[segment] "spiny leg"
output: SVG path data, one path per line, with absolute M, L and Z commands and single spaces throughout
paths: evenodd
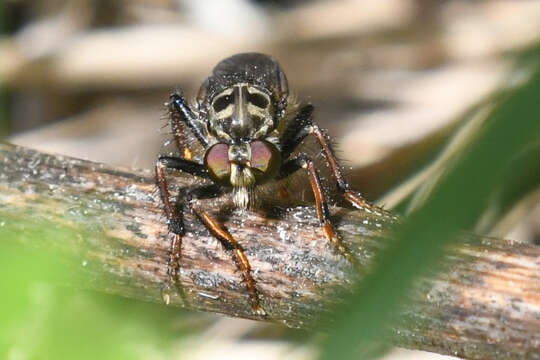
M 310 182 L 315 198 L 318 218 L 321 224 L 325 236 L 336 248 L 352 265 L 357 266 L 357 260 L 348 248 L 343 243 L 337 234 L 330 220 L 330 213 L 324 190 L 313 161 L 305 155 L 301 155 L 284 163 L 281 168 L 280 178 L 284 178 L 288 176 L 301 168 L 307 170 Z
M 349 184 L 345 178 L 343 171 L 324 132 L 315 124 L 310 125 L 310 132 L 315 136 L 323 151 L 323 153 L 329 165 L 333 176 L 337 183 L 338 190 L 342 193 L 345 199 L 355 207 L 377 216 L 383 221 L 388 221 L 391 223 L 398 221 L 397 216 L 382 208 L 374 205 L 370 203 L 361 196 L 360 193 L 351 190 Z
M 344 194 L 345 199 L 351 203 L 354 206 L 361 209 L 368 209 L 373 206 L 361 197 L 358 193 L 351 191 L 348 183 L 345 178 L 341 167 L 339 164 L 326 136 L 317 124 L 312 124 L 309 128 L 309 133 L 313 134 L 316 138 L 323 151 L 325 157 L 330 167 L 333 176 L 337 183 L 338 190 Z
M 165 104 L 169 107 L 170 124 L 174 138 L 176 147 L 186 160 L 192 160 L 193 156 L 192 152 L 187 144 L 187 140 L 185 134 L 186 124 L 181 113 L 177 109 L 172 101 Z
M 251 267 L 242 247 L 227 230 L 221 226 L 205 211 L 200 209 L 198 203 L 195 201 L 191 203 L 191 208 L 193 212 L 203 224 L 219 241 L 226 250 L 232 253 L 232 256 L 239 270 L 241 271 L 249 293 L 253 312 L 262 316 L 266 315 L 266 313 L 260 305 L 258 292 L 255 286 L 255 281 L 251 274 Z
M 178 91 L 170 95 L 170 99 L 168 105 L 170 113 L 171 125 L 177 144 L 185 148 L 184 144 L 185 138 L 179 130 L 185 125 L 189 128 L 200 143 L 205 147 L 209 145 L 203 131 L 204 125 L 202 121 L 197 117 L 189 107 L 186 101 Z
M 382 217 L 384 219 L 394 221 L 398 219 L 388 212 L 367 202 L 359 193 L 351 190 L 349 185 L 345 178 L 342 168 L 339 164 L 331 146 L 325 134 L 312 120 L 313 105 L 308 104 L 301 108 L 284 135 L 283 147 L 284 151 L 284 158 L 288 157 L 294 150 L 307 136 L 311 134 L 315 136 L 331 169 L 331 173 L 337 183 L 337 188 L 343 195 L 345 199 L 355 207 Z
M 314 109 L 312 105 L 308 104 L 301 108 L 290 123 L 282 136 L 282 158 L 287 159 L 298 146 L 310 133 L 310 127 L 312 123 L 312 114 Z
M 170 124 L 178 150 L 183 150 L 184 159 L 172 157 L 160 157 L 156 165 L 156 177 L 161 196 L 165 206 L 165 210 L 169 225 L 169 228 L 173 235 L 167 263 L 167 281 L 162 288 L 162 298 L 167 305 L 170 300 L 169 290 L 172 283 L 178 283 L 178 271 L 181 252 L 182 235 L 184 234 L 183 216 L 182 212 L 177 210 L 175 206 L 170 200 L 170 195 L 164 171 L 165 168 L 171 168 L 180 170 L 200 176 L 205 176 L 205 167 L 192 161 L 192 154 L 187 145 L 183 130 L 187 127 L 190 129 L 201 144 L 207 145 L 207 141 L 202 135 L 202 124 L 189 107 L 180 93 L 176 92 L 171 95 L 167 105 L 169 109 L 170 117 Z
M 170 285 L 178 282 L 178 275 L 179 261 L 181 254 L 181 248 L 182 236 L 184 233 L 183 217 L 181 212 L 179 212 L 170 200 L 170 194 L 168 188 L 168 184 L 166 179 L 164 170 L 166 166 L 161 162 L 159 160 L 155 167 L 157 183 L 159 188 L 165 211 L 168 221 L 169 229 L 173 234 L 173 238 L 170 245 L 169 254 L 167 262 L 167 279 L 161 288 L 161 293 L 164 303 L 168 305 L 170 302 Z
M 173 236 L 170 247 L 167 263 L 167 280 L 163 285 L 161 291 L 162 298 L 166 305 L 170 303 L 170 285 L 178 283 L 178 275 L 179 263 L 181 256 L 182 237 L 185 231 L 182 210 L 177 208 L 176 204 L 172 203 L 165 172 L 165 168 L 181 170 L 199 176 L 204 177 L 207 175 L 206 168 L 202 165 L 189 160 L 173 157 L 161 156 L 155 166 L 156 178 L 157 183 L 164 206 L 165 213 L 167 217 L 169 229 Z

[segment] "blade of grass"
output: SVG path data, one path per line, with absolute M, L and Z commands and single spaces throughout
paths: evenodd
M 372 342 L 379 340 L 406 304 L 407 293 L 413 286 L 415 279 L 436 267 L 443 254 L 446 246 L 458 241 L 460 232 L 472 226 L 477 220 L 502 177 L 498 176 L 521 150 L 538 140 L 540 133 L 540 122 L 538 118 L 538 100 L 540 96 L 540 72 L 537 65 L 540 58 L 540 49 L 535 49 L 526 55 L 527 60 L 535 60 L 535 67 L 528 81 L 502 95 L 486 124 L 485 129 L 448 172 L 438 185 L 427 202 L 413 213 L 395 234 L 397 240 L 390 246 L 379 253 L 374 261 L 376 268 L 358 284 L 354 292 L 335 316 L 335 327 L 322 349 L 321 360 L 358 358 L 365 359 L 374 357 Z M 518 191 L 528 172 L 537 168 L 539 159 L 529 157 L 523 161 L 513 164 L 516 176 L 510 185 Z M 362 351 L 370 348 L 370 352 Z

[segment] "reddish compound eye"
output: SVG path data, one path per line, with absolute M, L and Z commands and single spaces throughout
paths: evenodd
M 257 141 L 251 142 L 251 167 L 258 169 L 265 173 L 268 168 L 272 159 L 272 152 L 268 145 L 262 141 Z
M 278 151 L 275 146 L 269 143 L 264 141 L 258 140 L 251 142 L 251 167 L 260 171 L 267 177 L 271 177 L 274 173 L 279 167 L 280 163 L 280 155 Z
M 228 181 L 231 172 L 229 159 L 228 152 L 228 145 L 221 143 L 219 143 L 214 145 L 206 152 L 205 157 L 205 164 L 209 171 L 211 177 L 215 180 L 219 182 L 224 182 Z

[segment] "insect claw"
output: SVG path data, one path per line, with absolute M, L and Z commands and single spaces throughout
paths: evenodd
M 258 305 L 254 305 L 253 308 L 253 312 L 258 315 L 263 317 L 267 316 L 267 314 L 265 310 L 261 307 Z
M 170 304 L 170 294 L 169 292 L 170 288 L 168 284 L 166 283 L 161 286 L 161 293 L 162 299 L 166 306 Z

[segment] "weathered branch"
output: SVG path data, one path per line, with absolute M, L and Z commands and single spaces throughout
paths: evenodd
M 54 248 L 66 263 L 71 264 L 73 272 L 82 274 L 83 283 L 78 286 L 160 303 L 160 286 L 165 279 L 166 263 L 169 236 L 151 171 L 125 170 L 67 157 L 50 155 L 7 144 L 0 144 L 0 246 L 5 245 L 3 231 L 21 229 L 13 245 L 28 248 Z M 540 249 L 529 245 L 510 243 L 492 239 L 481 239 L 448 252 L 449 271 L 422 281 L 413 293 L 413 306 L 404 312 L 403 321 L 395 330 L 394 340 L 397 345 L 455 355 L 473 359 L 540 359 Z M 223 201 L 210 200 L 207 205 L 214 213 L 227 214 L 220 219 L 245 247 L 269 321 L 283 322 L 290 326 L 304 327 L 327 309 L 337 289 L 345 289 L 352 278 L 351 268 L 323 237 L 313 208 L 301 207 L 286 211 L 278 217 L 252 212 L 245 214 L 223 208 Z M 173 295 L 172 304 L 202 310 L 249 318 L 260 318 L 252 314 L 247 292 L 230 257 L 188 212 L 186 218 L 188 231 L 183 242 L 181 278 L 182 291 Z M 375 252 L 385 243 L 380 220 L 375 214 L 337 209 L 336 216 L 343 239 L 354 250 L 362 265 L 367 265 Z M 33 225 L 74 231 L 77 236 L 59 241 L 29 238 L 23 229 Z M 175 186 L 194 186 L 194 178 L 178 177 Z

